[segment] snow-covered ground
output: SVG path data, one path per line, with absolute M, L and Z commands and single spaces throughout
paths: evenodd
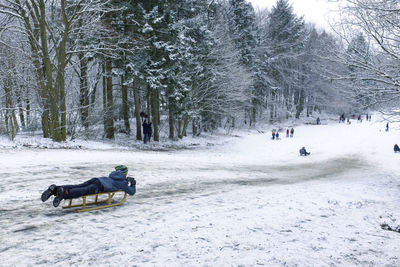
M 400 225 L 400 153 L 393 153 L 393 145 L 400 142 L 399 126 L 391 123 L 389 132 L 384 131 L 385 123 L 380 121 L 358 123 L 353 120 L 351 125 L 333 122 L 323 125 L 308 125 L 295 127 L 294 138 L 286 138 L 283 132 L 280 140 L 270 140 L 270 129 L 262 129 L 265 133 L 241 132 L 238 137 L 214 141 L 225 145 L 201 146 L 196 149 L 161 149 L 157 151 L 92 145 L 82 149 L 40 149 L 11 145 L 3 140 L 0 152 L 0 266 L 9 266 L 241 266 L 400 266 L 400 233 L 384 230 L 380 226 L 383 222 L 393 227 Z M 126 164 L 137 181 L 137 194 L 118 207 L 83 213 L 53 207 L 51 199 L 43 204 L 40 199 L 41 194 L 51 183 L 61 184 L 80 183 L 90 178 L 107 175 L 117 164 Z M 304 145 L 312 154 L 307 157 L 300 157 L 297 150 Z M 195 138 L 186 144 L 199 142 Z

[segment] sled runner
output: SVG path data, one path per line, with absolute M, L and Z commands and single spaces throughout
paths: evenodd
M 119 191 L 108 192 L 104 192 L 82 196 L 82 203 L 72 205 L 73 198 L 69 200 L 69 204 L 67 206 L 63 206 L 64 209 L 68 208 L 81 207 L 83 208 L 76 210 L 80 212 L 95 210 L 111 207 L 118 206 L 124 203 L 126 199 L 127 195 L 127 193 L 122 190 L 117 190 Z M 116 193 L 121 193 L 119 192 L 124 193 L 123 198 L 118 202 L 114 203 L 110 202 Z M 101 195 L 107 195 L 109 196 L 105 199 L 101 199 Z M 96 204 L 103 204 L 93 207 L 88 207 L 86 206 L 94 205 Z M 88 198 L 94 201 L 88 201 Z

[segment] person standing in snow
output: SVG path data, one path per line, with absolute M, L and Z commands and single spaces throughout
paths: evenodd
M 143 132 L 144 138 L 143 140 L 145 145 L 148 141 L 149 143 L 151 138 L 152 132 L 152 126 L 151 122 L 147 122 L 147 119 L 145 119 L 142 125 L 143 127 Z
M 389 131 L 389 123 L 387 121 L 386 127 L 386 131 Z
M 394 146 L 394 150 L 395 154 L 396 152 L 400 152 L 400 149 L 398 145 L 396 143 Z
M 272 131 L 272 140 L 274 140 L 276 135 L 275 130 L 274 128 Z
M 276 140 L 280 139 L 279 138 L 279 132 L 276 132 Z
M 318 116 L 316 120 L 317 125 L 321 124 L 320 123 L 320 118 Z
M 294 128 L 292 127 L 290 131 L 290 137 L 293 137 L 294 133 Z
M 47 190 L 42 193 L 41 198 L 42 202 L 47 201 L 50 197 L 54 195 L 53 206 L 58 207 L 62 199 L 71 199 L 76 198 L 90 194 L 95 194 L 103 192 L 110 192 L 119 190 L 123 190 L 130 195 L 134 195 L 136 192 L 136 179 L 127 177 L 128 172 L 128 168 L 123 165 L 119 165 L 115 167 L 115 171 L 111 172 L 108 177 L 93 178 L 81 184 L 73 185 L 67 185 L 57 186 L 54 184 L 50 185 Z
M 339 119 L 339 123 L 342 122 L 344 123 L 345 121 L 345 115 L 343 112 Z
M 289 137 L 289 128 L 287 128 L 286 133 L 286 137 Z

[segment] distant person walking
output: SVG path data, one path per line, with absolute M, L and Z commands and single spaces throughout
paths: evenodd
M 293 137 L 294 133 L 294 128 L 291 128 L 290 133 L 290 137 Z
M 289 137 L 289 128 L 287 128 L 286 133 L 286 137 Z
M 276 132 L 276 140 L 280 139 L 279 138 L 279 132 Z
M 389 130 L 389 123 L 387 121 L 386 128 L 387 133 Z
M 321 124 L 320 123 L 320 118 L 318 116 L 316 120 L 317 125 Z
M 276 135 L 276 134 L 275 130 L 272 130 L 272 140 L 274 140 Z

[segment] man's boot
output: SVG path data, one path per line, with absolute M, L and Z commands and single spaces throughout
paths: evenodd
M 56 195 L 56 188 L 57 188 L 55 184 L 53 184 L 49 186 L 49 188 L 42 193 L 41 198 L 42 202 L 44 202 L 48 200 L 51 195 Z
M 58 207 L 61 201 L 62 200 L 64 199 L 64 195 L 65 191 L 63 187 L 58 187 L 57 190 L 57 194 L 53 201 L 53 205 L 54 207 Z

